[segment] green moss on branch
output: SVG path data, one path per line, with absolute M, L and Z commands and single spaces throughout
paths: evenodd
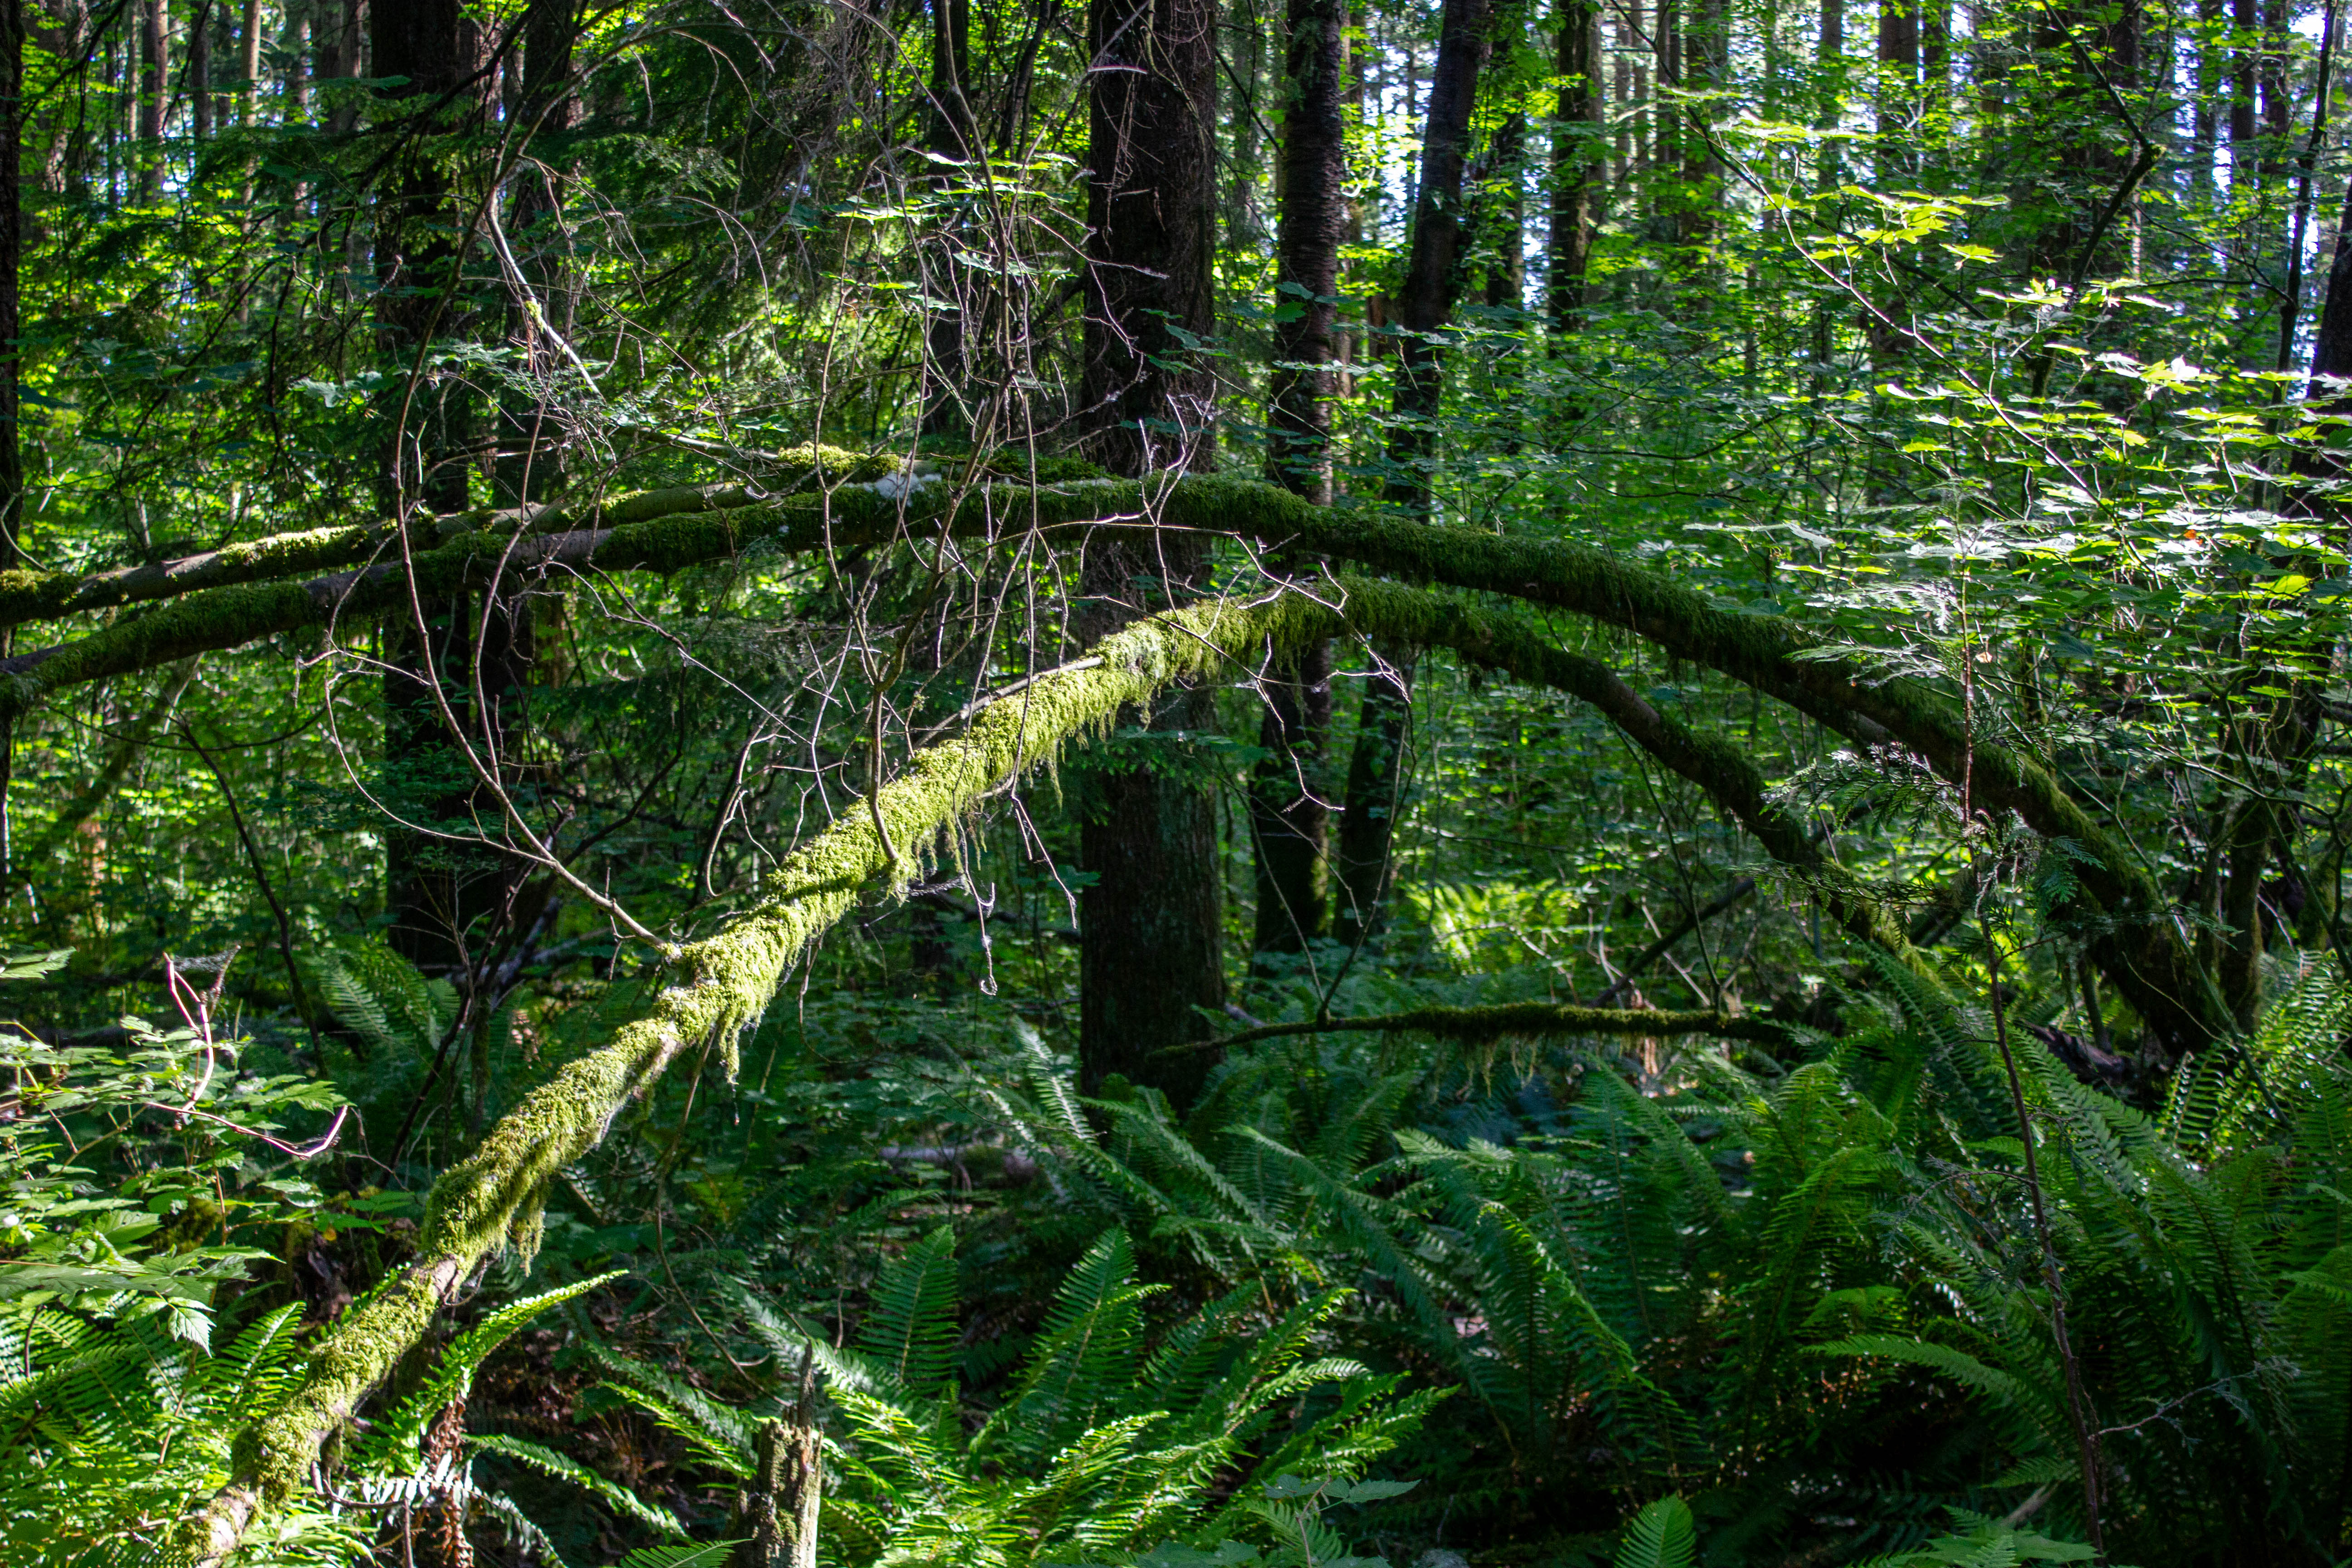
M 867 488 L 787 501 L 688 511 L 561 533 L 518 552 L 520 565 L 564 563 L 665 571 L 729 557 L 763 540 L 784 551 L 882 542 L 906 530 L 999 538 L 1056 526 L 1128 521 L 1244 536 L 1357 563 L 1391 574 L 1548 604 L 1622 626 L 1663 648 L 1750 684 L 1864 744 L 1893 741 L 1919 753 L 1947 780 L 1970 779 L 1976 805 L 2016 813 L 2037 832 L 2078 845 L 2076 917 L 2094 932 L 2093 955 L 2134 1008 L 2177 1048 L 2194 1049 L 2231 1032 L 2230 1009 L 2169 917 L 2169 904 L 2139 858 L 2034 759 L 1969 734 L 1949 695 L 1916 680 L 1883 678 L 1866 654 L 1841 652 L 1787 619 L 1729 611 L 1668 576 L 1586 547 L 1438 528 L 1316 508 L 1275 487 L 1213 476 L 1175 481 L 1099 481 L 1053 486 L 928 484 L 902 499 Z M 376 613 L 405 593 L 393 567 L 297 584 L 259 584 L 198 594 L 70 644 L 0 662 L 0 719 L 20 712 L 62 687 L 323 623 L 337 614 Z M 506 533 L 466 534 L 416 558 L 419 581 L 429 589 L 473 582 L 509 548 Z
M 185 1527 L 188 1555 L 203 1563 L 224 1561 L 260 1507 L 299 1488 L 323 1442 L 425 1334 L 446 1299 L 494 1250 L 532 1236 L 541 1195 L 556 1174 L 599 1142 L 614 1118 L 684 1050 L 716 1041 L 730 1055 L 736 1037 L 761 1015 L 793 960 L 849 910 L 866 883 L 886 875 L 900 889 L 922 868 L 890 857 L 872 811 L 851 810 L 791 856 L 765 880 L 759 901 L 715 934 L 682 950 L 647 1014 L 624 1026 L 608 1046 L 568 1065 L 493 1127 L 475 1153 L 436 1184 L 418 1237 L 418 1261 L 357 1304 L 322 1335 L 291 1395 L 239 1439 L 236 1479 Z M 874 802 L 893 845 L 922 845 L 1076 737 L 1108 728 L 1122 706 L 1146 701 L 1160 686 L 1255 657 L 1263 647 L 1293 647 L 1333 629 L 1329 613 L 1294 595 L 1250 604 L 1213 602 L 1141 621 L 1103 641 L 1088 668 L 1056 670 L 977 715 L 962 736 L 918 752 Z
M 395 528 L 388 520 L 286 533 L 154 563 L 83 574 L 18 570 L 0 572 L 0 626 L 181 597 L 199 590 L 283 580 L 349 567 L 396 548 Z M 558 505 L 536 509 L 527 519 L 518 510 L 478 511 L 422 519 L 412 536 L 430 546 L 466 534 L 551 533 L 609 529 L 677 514 L 758 507 L 819 485 L 871 482 L 898 471 L 899 458 L 803 446 L 775 456 L 784 461 L 758 486 L 709 485 L 653 489 L 579 506 Z

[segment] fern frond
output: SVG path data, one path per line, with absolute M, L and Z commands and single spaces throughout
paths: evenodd
M 1696 1524 L 1687 1504 L 1678 1496 L 1667 1496 L 1647 1505 L 1632 1522 L 1613 1560 L 1614 1568 L 1692 1568 L 1696 1550 Z
M 486 1358 L 530 1319 L 549 1308 L 574 1299 L 622 1277 L 624 1271 L 614 1271 L 542 1292 L 500 1306 L 446 1346 L 433 1375 L 365 1435 L 354 1450 L 364 1466 L 405 1469 L 416 1462 L 426 1430 L 439 1412 L 470 1388 L 473 1375 Z
M 915 1398 L 936 1396 L 951 1372 L 957 1337 L 957 1282 L 952 1228 L 942 1225 L 886 1266 L 873 1290 L 869 1311 L 860 1331 L 860 1348 L 866 1359 Z
M 499 1435 L 469 1434 L 466 1441 L 469 1448 L 500 1455 L 555 1479 L 566 1480 L 601 1499 L 620 1512 L 669 1536 L 685 1539 L 688 1532 L 668 1510 L 645 1502 L 633 1492 L 561 1453 L 524 1440 Z

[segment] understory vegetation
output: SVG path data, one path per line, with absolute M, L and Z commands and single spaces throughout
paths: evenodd
M 2352 213 L 2336 0 L 0 0 L 0 1563 L 410 1568 L 2012 1568 L 2026 1563 L 2318 1568 L 2352 1564 Z

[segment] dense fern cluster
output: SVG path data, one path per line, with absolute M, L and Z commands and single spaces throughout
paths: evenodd
M 245 1560 L 310 1564 L 450 1539 L 516 1561 L 583 1563 L 625 1551 L 643 1568 L 731 1551 L 763 1424 L 812 1420 L 824 1436 L 823 1562 L 864 1564 L 1334 1564 L 1520 1540 L 1550 1563 L 2014 1563 L 2085 1558 L 2083 1466 L 1997 1023 L 1890 963 L 1836 1037 L 1791 1031 L 1780 1063 L 1695 1042 L 1606 1051 L 1571 1042 L 1469 1053 L 1373 1035 L 1297 1036 L 1236 1053 L 1182 1118 L 1150 1090 L 1081 1101 L 1062 1059 L 1030 1033 L 884 1084 L 775 1052 L 739 1093 L 791 1112 L 751 1124 L 732 1158 L 638 1137 L 566 1173 L 537 1289 L 501 1265 L 440 1348 L 341 1447 L 317 1498 L 273 1515 Z M 2113 1562 L 2329 1561 L 2352 1456 L 2352 1072 L 2341 1056 L 2352 988 L 2318 968 L 2286 983 L 2243 1047 L 2196 1064 L 2149 1114 L 2080 1081 L 2034 1039 L 2011 1036 L 2093 1437 Z M 276 1398 L 303 1351 L 302 1305 L 266 1264 L 204 1306 L 238 1325 L 217 1346 L 141 1290 L 21 1292 L 0 1323 L 0 1524 L 11 1561 L 153 1561 L 181 1511 L 227 1475 L 230 1435 Z M 375 952 L 320 962 L 321 989 L 377 1058 L 423 1068 L 438 1043 L 434 997 Z M 669 1456 L 658 1486 L 476 1388 L 479 1368 L 537 1320 L 525 1380 L 554 1379 L 578 1422 L 629 1425 Z M 19 1163 L 15 1201 L 81 1246 L 121 1226 L 134 1166 Z M 827 1016 L 809 1039 L 938 1025 L 921 1010 Z M 52 1094 L 100 1058 L 45 1059 L 15 1047 Z M 274 1216 L 288 1258 L 333 1218 Z M 74 1112 L 96 1116 L 131 1089 L 96 1076 Z M 680 1107 L 657 1097 L 642 1112 L 657 1131 Z M 173 1136 L 152 1111 L 120 1126 Z

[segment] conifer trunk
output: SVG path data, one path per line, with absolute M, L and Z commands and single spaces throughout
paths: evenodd
M 1328 504 L 1332 493 L 1329 437 L 1339 248 L 1349 226 L 1344 119 L 1347 74 L 1345 0 L 1294 0 L 1289 8 L 1283 100 L 1276 363 L 1272 376 L 1268 479 L 1315 504 Z M 1249 798 L 1255 854 L 1255 952 L 1296 952 L 1322 932 L 1326 922 L 1330 782 L 1327 773 L 1331 719 L 1331 648 L 1322 642 L 1269 668 L 1259 742 L 1267 754 L 1255 770 Z
M 1212 0 L 1092 0 L 1087 255 L 1081 410 L 1096 459 L 1122 476 L 1212 466 L 1214 384 L 1192 351 L 1213 331 L 1213 270 L 1216 217 L 1214 5 Z M 1116 1075 L 1188 1102 L 1214 1062 L 1211 1053 L 1157 1054 L 1201 1036 L 1195 1009 L 1223 1005 L 1222 883 L 1213 795 L 1190 774 L 1201 767 L 1181 731 L 1206 730 L 1214 716 L 1208 691 L 1192 688 L 1155 700 L 1131 753 L 1097 770 L 1080 837 L 1084 867 L 1095 876 L 1082 900 L 1080 1079 L 1092 1093 Z M 1139 613 L 1185 600 L 1207 584 L 1208 542 L 1201 534 L 1155 533 L 1143 539 L 1104 536 L 1090 544 L 1081 574 L 1084 635 L 1091 641 Z
M 1437 61 L 1432 76 L 1406 274 L 1396 303 L 1399 356 L 1386 500 L 1423 518 L 1432 510 L 1437 419 L 1442 406 L 1442 365 L 1436 336 L 1450 322 L 1464 282 L 1464 180 L 1478 85 L 1488 50 L 1491 17 L 1486 0 L 1444 0 Z M 1402 797 L 1411 701 L 1412 649 L 1391 645 L 1380 649 L 1381 668 L 1369 677 L 1349 762 L 1339 861 L 1338 935 L 1357 945 L 1377 931 L 1390 879 L 1394 819 Z
M 383 395 L 389 439 L 380 481 L 385 510 L 394 517 L 463 509 L 467 503 L 467 469 L 461 453 L 467 414 L 461 389 L 427 373 L 408 380 L 428 342 L 457 334 L 462 253 L 455 237 L 461 226 L 445 158 L 446 135 L 467 128 L 481 110 L 478 96 L 462 90 L 477 74 L 479 33 L 458 0 L 415 0 L 373 6 L 372 47 L 377 75 L 406 79 L 389 95 L 431 121 L 401 126 L 404 144 L 377 205 L 378 335 L 392 379 Z M 387 765 L 412 771 L 403 804 L 415 816 L 462 818 L 470 793 L 443 709 L 464 713 L 471 650 L 466 596 L 423 596 L 408 613 L 395 608 L 384 626 Z M 421 832 L 397 826 L 386 834 L 387 893 L 393 945 L 422 967 L 446 969 L 460 962 L 464 934 L 478 912 L 479 868 Z
M 22 0 L 0 0 L 0 573 L 21 565 L 25 484 L 20 418 L 21 271 L 24 232 L 21 148 L 24 124 L 23 59 L 26 31 Z M 14 719 L 0 719 L 0 910 L 4 911 L 14 890 L 15 861 L 14 825 L 7 792 L 13 778 Z M 13 652 L 13 628 L 0 628 L 0 658 Z
M 1268 479 L 1317 504 L 1328 504 L 1331 493 L 1329 450 L 1331 374 L 1339 275 L 1339 250 L 1349 223 L 1344 110 L 1346 0 L 1294 0 L 1289 9 L 1282 135 L 1282 188 L 1278 221 L 1276 361 L 1271 378 Z
M 978 287 L 977 277 L 955 266 L 952 254 L 957 243 L 950 237 L 934 247 L 929 291 L 935 299 L 951 302 L 934 305 L 925 315 L 926 354 L 922 434 L 965 438 L 972 435 L 966 400 L 971 291 Z M 924 148 L 938 158 L 961 165 L 982 155 L 983 149 L 970 103 L 969 0 L 931 0 L 932 29 L 929 89 L 930 101 Z M 934 184 L 943 191 L 967 178 L 961 172 L 943 171 L 934 175 Z
M 1602 91 L 1601 82 L 1600 10 L 1591 0 L 1559 0 L 1557 9 L 1556 69 L 1560 80 L 1551 139 L 1551 186 L 1547 294 L 1548 313 L 1556 331 L 1574 331 L 1586 302 L 1585 291 L 1600 188 L 1606 173 L 1600 167 Z
M 191 108 L 193 135 L 199 143 L 214 132 L 211 85 L 211 35 L 213 20 L 210 3 L 200 4 L 189 28 L 187 44 L 186 79 Z
M 1442 400 L 1442 367 L 1437 338 L 1450 321 L 1462 288 L 1465 234 L 1464 178 L 1470 142 L 1470 123 L 1488 47 L 1490 19 L 1487 0 L 1444 0 L 1438 59 L 1431 81 L 1411 246 L 1396 307 L 1400 334 L 1400 363 L 1389 453 L 1392 467 L 1386 495 L 1392 503 L 1425 515 L 1432 506 L 1432 469 L 1437 448 L 1434 427 Z
M 164 170 L 163 142 L 168 86 L 169 0 L 144 0 L 141 12 L 138 121 L 139 157 L 138 200 L 150 205 L 162 201 Z

